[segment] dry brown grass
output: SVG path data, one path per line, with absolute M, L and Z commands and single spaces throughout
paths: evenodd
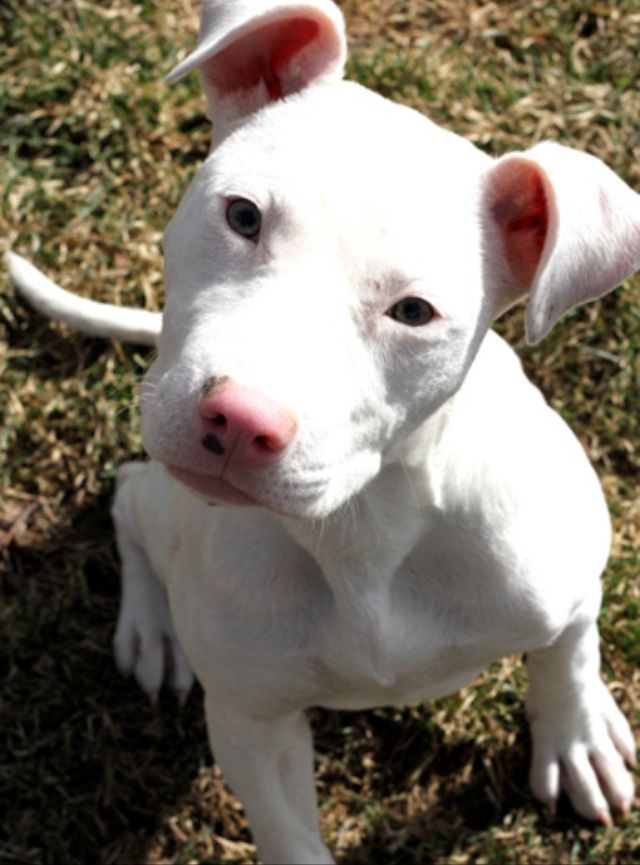
M 0 546 L 3 685 L 0 725 L 6 752 L 0 771 L 0 861 L 20 863 L 169 863 L 249 861 L 253 855 L 241 810 L 210 761 L 197 693 L 180 714 L 168 697 L 154 713 L 133 684 L 119 679 L 110 660 L 110 640 L 117 607 L 117 568 L 107 511 L 115 466 L 141 449 L 133 390 L 149 359 L 143 352 L 78 337 L 24 310 L 7 285 L 0 297 L 0 353 L 3 462 L 0 466 Z M 44 266 L 62 285 L 88 296 L 161 308 L 160 232 L 208 145 L 209 136 L 195 79 L 167 91 L 160 79 L 193 39 L 198 20 L 191 1 L 114 0 L 110 2 L 6 0 L 0 11 L 3 28 L 0 87 L 0 238 Z M 425 707 L 357 714 L 314 712 L 323 826 L 343 863 L 394 862 L 631 862 L 640 856 L 637 811 L 628 826 L 594 830 L 565 810 L 552 820 L 536 806 L 526 788 L 528 742 L 522 709 L 524 674 L 516 659 L 498 665 L 462 694 Z M 640 189 L 639 11 L 636 2 L 417 0 L 343 0 L 353 44 L 350 76 L 413 106 L 497 154 L 549 136 L 593 151 Z M 602 477 L 614 518 L 614 550 L 605 581 L 607 604 L 602 621 L 604 664 L 620 702 L 640 730 L 639 468 L 640 317 L 637 281 L 567 318 L 538 349 L 524 348 L 520 312 L 499 325 L 523 355 L 528 370 L 581 437 Z

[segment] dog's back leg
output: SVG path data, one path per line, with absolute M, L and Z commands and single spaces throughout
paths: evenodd
M 193 675 L 176 637 L 171 620 L 166 590 L 154 573 L 137 532 L 132 505 L 132 495 L 135 483 L 143 481 L 143 474 L 148 467 L 143 463 L 126 463 L 119 469 L 116 494 L 112 511 L 121 563 L 122 594 L 118 622 L 113 642 L 116 664 L 123 674 L 133 674 L 142 688 L 154 703 L 164 681 L 176 692 L 181 702 L 185 700 L 193 684 Z

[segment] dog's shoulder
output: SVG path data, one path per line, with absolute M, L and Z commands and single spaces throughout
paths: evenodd
M 535 510 L 537 516 L 568 508 L 601 522 L 602 495 L 595 473 L 579 440 L 559 414 L 550 407 L 539 389 L 527 377 L 515 352 L 500 336 L 490 331 L 483 343 L 463 385 L 447 409 L 446 422 L 436 448 L 434 462 L 436 468 L 435 487 L 442 501 L 451 503 L 456 509 L 462 500 L 470 510 L 477 508 L 487 513 L 491 501 L 502 514 L 517 516 L 525 511 Z
M 418 549 L 418 561 L 435 561 L 449 580 L 451 575 L 475 575 L 459 582 L 461 604 L 475 597 L 479 604 L 499 596 L 531 616 L 535 632 L 552 634 L 565 623 L 577 600 L 583 598 L 603 570 L 610 543 L 610 522 L 599 482 L 582 446 L 563 419 L 547 404 L 542 393 L 527 379 L 517 355 L 498 335 L 489 333 L 464 384 L 447 408 L 447 415 L 432 452 L 426 458 L 428 484 L 434 505 Z M 476 576 L 482 574 L 481 589 L 477 589 Z M 518 599 L 524 593 L 528 599 L 524 607 Z

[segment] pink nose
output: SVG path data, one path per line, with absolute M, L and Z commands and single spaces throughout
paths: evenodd
M 199 428 L 203 447 L 212 453 L 233 462 L 235 466 L 255 468 L 268 465 L 276 460 L 293 440 L 297 427 L 296 419 L 291 413 L 257 391 L 243 387 L 227 379 L 209 379 L 203 388 L 197 404 Z

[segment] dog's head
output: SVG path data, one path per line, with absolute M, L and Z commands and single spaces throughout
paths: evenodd
M 456 393 L 493 318 L 528 294 L 527 335 L 539 341 L 567 309 L 610 290 L 640 265 L 640 198 L 596 158 L 549 143 L 496 161 L 415 113 L 342 79 L 346 50 L 342 15 L 331 1 L 292 2 L 205 0 L 199 47 L 171 74 L 173 78 L 199 68 L 217 143 L 183 199 L 165 235 L 167 303 L 158 357 L 146 378 L 143 408 L 144 442 L 150 454 L 208 499 L 260 504 L 288 514 L 312 518 L 330 514 L 373 479 L 386 461 L 397 458 L 405 438 Z

